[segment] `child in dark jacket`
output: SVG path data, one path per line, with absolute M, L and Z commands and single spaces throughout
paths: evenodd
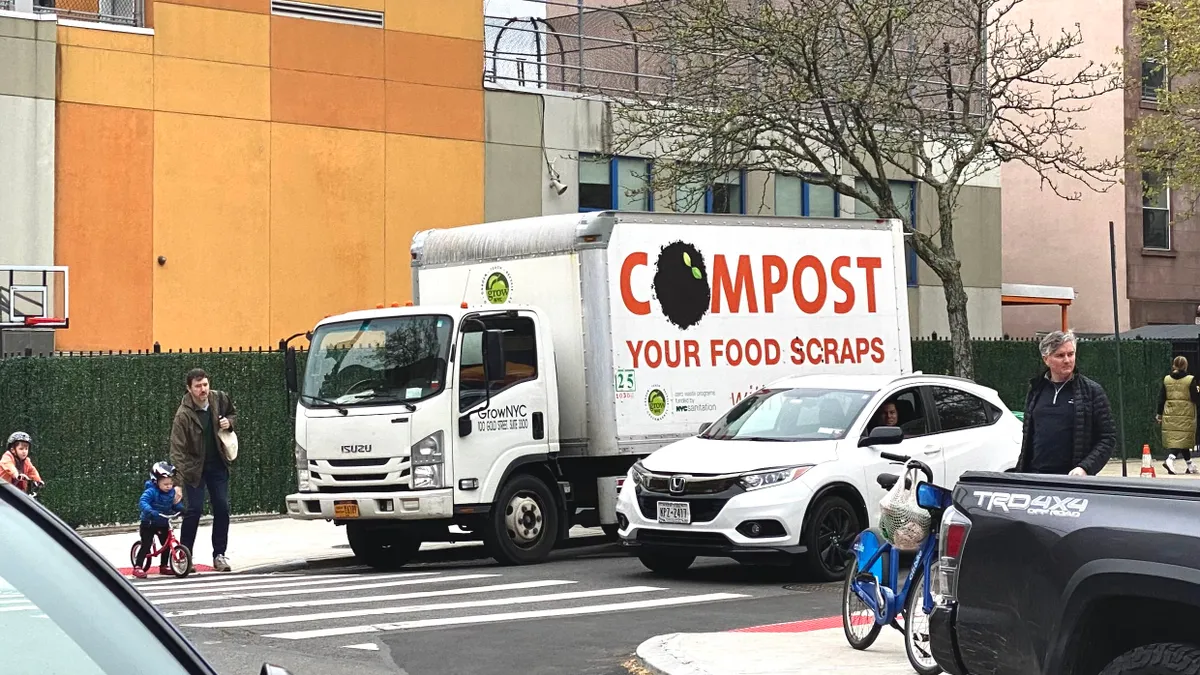
M 169 533 L 169 516 L 183 511 L 181 490 L 173 485 L 174 467 L 166 462 L 158 462 L 152 467 L 150 479 L 145 482 L 145 489 L 139 500 L 141 542 L 135 566 L 132 572 L 134 577 L 146 578 L 150 562 L 146 553 L 152 551 L 152 544 L 156 535 L 161 545 L 165 546 Z M 172 572 L 168 564 L 168 552 L 164 551 L 161 556 L 160 567 L 160 574 L 171 576 Z

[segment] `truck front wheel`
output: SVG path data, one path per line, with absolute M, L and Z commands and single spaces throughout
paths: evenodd
M 557 542 L 559 526 L 559 510 L 550 489 L 540 480 L 528 474 L 523 474 L 515 477 L 501 490 L 492 509 L 488 526 L 483 533 L 486 545 L 491 555 L 500 563 L 506 565 L 518 565 L 538 562 L 546 558 Z
M 1195 674 L 1200 663 L 1200 647 L 1176 643 L 1162 643 L 1142 646 L 1123 654 L 1104 668 L 1100 675 L 1160 675 Z
M 374 528 L 358 523 L 347 523 L 347 537 L 349 545 L 358 559 L 369 566 L 378 569 L 394 569 L 404 566 L 416 555 L 422 543 L 420 539 L 402 531 L 394 529 Z

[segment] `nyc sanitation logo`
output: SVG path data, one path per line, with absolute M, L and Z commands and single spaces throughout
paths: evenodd
M 711 290 L 704 256 L 694 245 L 681 241 L 675 241 L 662 249 L 656 262 L 653 280 L 653 289 L 665 318 L 680 329 L 686 329 L 698 324 L 709 311 L 711 298 Z
M 503 268 L 492 268 L 484 277 L 482 293 L 487 302 L 491 304 L 503 304 L 509 301 L 512 289 L 511 276 Z

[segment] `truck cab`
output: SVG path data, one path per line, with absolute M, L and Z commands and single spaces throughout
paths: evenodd
M 527 562 L 543 557 L 569 526 L 562 517 L 566 498 L 547 466 L 558 452 L 557 413 L 557 376 L 549 327 L 537 308 L 495 305 L 484 308 L 425 306 L 358 311 L 327 318 L 313 329 L 301 379 L 296 350 L 287 351 L 288 387 L 298 395 L 295 452 L 299 491 L 285 500 L 290 517 L 327 520 L 346 525 L 348 540 L 356 555 L 373 566 L 389 567 L 405 564 L 425 541 L 483 538 L 492 554 L 509 563 Z

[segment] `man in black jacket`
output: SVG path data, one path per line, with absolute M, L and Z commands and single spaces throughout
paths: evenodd
M 1102 386 L 1075 371 L 1076 339 L 1072 332 L 1054 331 L 1040 342 L 1040 352 L 1047 369 L 1042 375 L 1031 380 L 1024 411 L 1023 441 L 1016 471 L 1024 473 L 1067 474 L 1074 476 L 1096 475 L 1104 468 L 1116 445 L 1116 430 L 1109 401 Z

